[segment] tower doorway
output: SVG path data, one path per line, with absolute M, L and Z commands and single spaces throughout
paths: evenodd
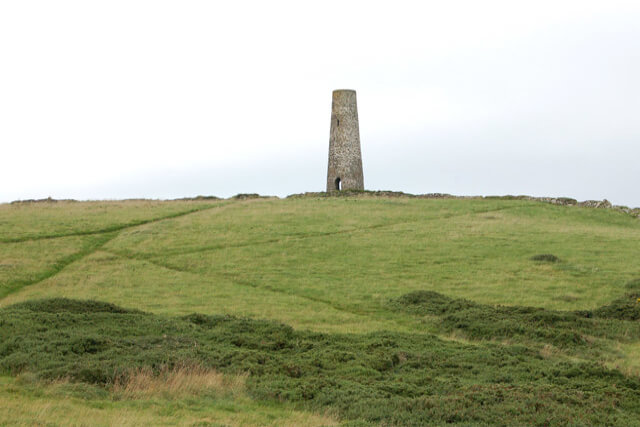
M 339 177 L 338 176 L 335 180 L 335 189 L 338 191 L 342 190 L 341 189 L 341 178 Z

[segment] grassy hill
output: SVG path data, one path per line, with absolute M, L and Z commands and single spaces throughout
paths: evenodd
M 263 425 L 401 424 L 406 425 L 461 423 L 640 425 L 640 263 L 640 220 L 614 210 L 552 205 L 529 200 L 380 197 L 365 194 L 355 197 L 242 198 L 223 200 L 19 203 L 0 205 L 0 375 L 0 414 L 0 422 L 80 424 L 90 419 L 106 424 Z

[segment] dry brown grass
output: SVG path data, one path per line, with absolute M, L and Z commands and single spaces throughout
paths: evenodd
M 553 357 L 557 355 L 558 351 L 555 347 L 549 344 L 545 344 L 543 348 L 539 350 L 539 355 L 545 359 L 548 359 Z
M 169 369 L 162 370 L 156 375 L 148 368 L 140 368 L 133 371 L 117 380 L 112 387 L 112 392 L 124 398 L 144 398 L 153 396 L 174 397 L 182 397 L 188 395 L 196 395 L 204 393 L 213 393 L 222 395 L 237 396 L 243 394 L 246 389 L 245 385 L 248 374 L 234 375 L 224 375 L 214 370 L 197 365 L 179 366 Z

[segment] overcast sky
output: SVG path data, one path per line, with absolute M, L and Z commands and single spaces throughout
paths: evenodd
M 581 200 L 606 198 L 614 203 L 640 207 L 640 1 L 397 1 L 255 1 L 51 1 L 7 0 L 0 3 L 0 202 L 43 197 L 87 199 L 172 198 L 201 195 L 229 196 L 246 191 L 280 196 L 305 191 L 325 190 L 332 89 L 348 88 L 357 90 L 365 187 L 418 193 L 443 192 L 461 195 L 520 194 L 573 197 Z

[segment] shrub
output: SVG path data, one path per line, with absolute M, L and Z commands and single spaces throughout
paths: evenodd
M 547 262 L 554 263 L 559 261 L 558 257 L 552 254 L 539 254 L 531 257 L 530 259 L 534 261 L 543 262 Z

